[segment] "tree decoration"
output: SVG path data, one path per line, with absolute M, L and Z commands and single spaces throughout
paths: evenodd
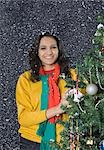
M 94 84 L 88 84 L 86 88 L 86 92 L 90 95 L 95 95 L 97 93 L 98 89 L 98 87 Z
M 62 108 L 65 109 L 69 119 L 68 120 L 64 122 L 60 121 L 61 124 L 63 124 L 64 128 L 63 132 L 61 134 L 61 139 L 60 144 L 57 150 L 59 149 L 62 150 L 104 150 L 104 16 L 98 16 L 97 21 L 98 21 L 98 25 L 96 31 L 92 40 L 93 48 L 85 55 L 83 63 L 78 63 L 77 68 L 76 66 L 77 76 L 74 75 L 74 77 L 72 81 L 71 74 L 68 74 L 70 75 L 65 77 L 67 83 L 67 87 L 70 88 L 69 93 L 68 99 L 69 105 L 72 107 Z M 74 72 L 73 68 L 71 71 Z

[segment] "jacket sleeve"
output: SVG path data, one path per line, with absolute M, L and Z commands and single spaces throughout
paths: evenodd
M 72 80 L 76 81 L 77 79 L 77 74 L 76 69 L 71 68 L 70 71 Z M 79 88 L 79 91 L 83 94 L 87 93 L 86 92 L 86 88 Z M 84 80 L 83 82 L 85 82 Z M 87 81 L 86 80 L 86 82 L 87 82 Z
M 76 69 L 71 68 L 70 71 L 71 76 L 72 80 L 76 81 L 77 79 L 77 74 Z
M 27 78 L 23 75 L 22 74 L 19 78 L 19 79 L 16 86 L 16 99 L 18 114 L 18 120 L 19 124 L 26 127 L 36 125 L 34 124 L 38 124 L 46 120 L 47 119 L 46 116 L 46 110 L 41 110 L 43 111 L 38 110 L 34 110 L 33 106 L 31 105 L 30 96 L 31 88 L 30 90 L 30 85 L 29 81 L 30 82 L 28 78 Z

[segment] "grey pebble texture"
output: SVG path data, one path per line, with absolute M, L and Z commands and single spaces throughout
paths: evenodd
M 19 139 L 18 130 L 19 126 L 17 120 L 17 112 L 15 100 L 15 89 L 17 80 L 20 74 L 26 70 L 30 69 L 28 62 L 28 50 L 31 46 L 36 36 L 37 36 L 42 32 L 48 31 L 55 34 L 62 42 L 64 49 L 64 51 L 69 58 L 72 66 L 74 66 L 78 60 L 82 60 L 83 56 L 92 46 L 91 40 L 96 30 L 97 25 L 96 18 L 99 15 L 104 15 L 104 0 L 0 0 L 0 150 L 19 150 Z

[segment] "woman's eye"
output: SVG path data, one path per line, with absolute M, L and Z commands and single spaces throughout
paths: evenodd
M 41 50 L 45 50 L 47 48 L 43 47 L 42 46 Z
M 55 46 L 51 47 L 54 49 L 57 47 Z

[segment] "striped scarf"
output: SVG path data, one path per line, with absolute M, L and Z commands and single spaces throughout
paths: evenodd
M 42 82 L 42 87 L 41 104 L 41 110 L 48 109 L 53 107 L 59 104 L 60 102 L 60 96 L 59 89 L 57 83 L 58 85 L 58 78 L 60 74 L 60 66 L 57 64 L 55 64 L 55 66 L 54 70 L 49 72 L 45 72 L 43 68 L 41 66 L 40 71 L 40 78 Z M 55 116 L 51 118 L 46 121 L 42 122 L 39 126 L 39 130 L 38 128 L 37 134 L 41 136 L 42 138 L 41 144 L 40 146 L 40 150 L 51 150 L 50 145 L 51 144 L 49 144 L 51 140 L 54 141 L 56 140 L 56 128 L 55 121 L 60 117 Z

